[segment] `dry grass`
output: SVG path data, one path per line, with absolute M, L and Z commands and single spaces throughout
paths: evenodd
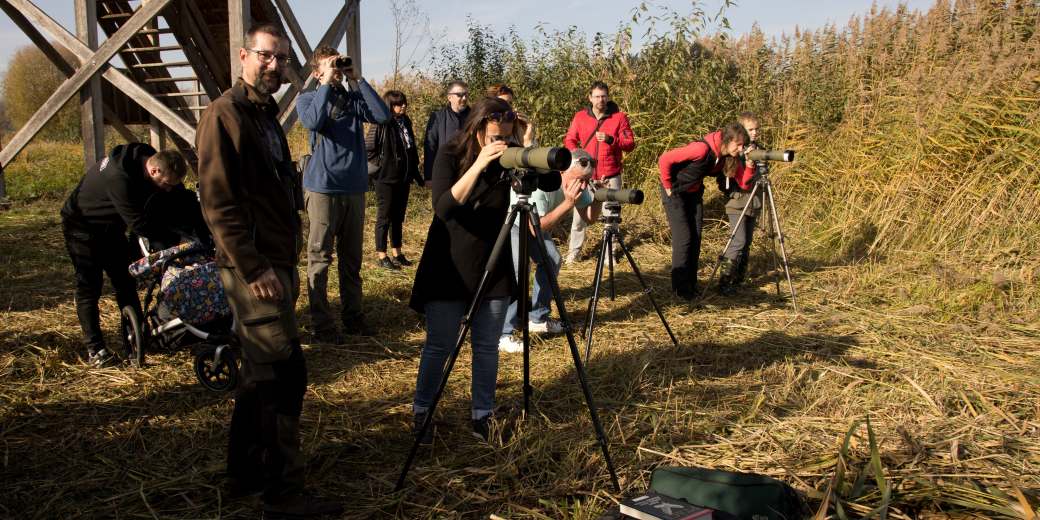
M 803 313 L 795 316 L 764 274 L 738 298 L 690 306 L 666 296 L 668 247 L 657 240 L 663 221 L 650 204 L 632 211 L 624 225 L 642 270 L 651 282 L 682 345 L 674 349 L 627 266 L 617 269 L 618 300 L 603 300 L 589 374 L 625 494 L 645 488 L 652 468 L 664 464 L 685 464 L 764 473 L 792 483 L 829 517 L 862 517 L 883 505 L 888 518 L 1030 518 L 1022 505 L 1040 493 L 1040 357 L 1037 315 L 1001 311 L 1000 301 L 1015 301 L 1013 284 L 990 280 L 967 265 L 891 257 L 887 262 L 829 266 L 802 256 L 800 244 L 792 239 L 794 267 Z M 256 503 L 227 500 L 220 486 L 230 399 L 205 392 L 193 379 L 188 352 L 155 353 L 146 369 L 89 369 L 82 361 L 71 291 L 71 272 L 63 251 L 55 202 L 36 202 L 0 214 L 0 422 L 3 459 L 0 516 L 28 518 L 164 517 L 183 518 L 255 516 Z M 532 355 L 533 413 L 526 421 L 507 421 L 516 433 L 489 445 L 473 441 L 468 432 L 468 350 L 464 350 L 439 414 L 435 446 L 421 452 L 403 493 L 390 492 L 409 445 L 410 403 L 423 333 L 419 316 L 405 308 L 414 270 L 392 273 L 377 269 L 368 250 L 364 271 L 367 310 L 380 335 L 341 346 L 307 346 L 311 382 L 303 419 L 304 444 L 311 461 L 309 479 L 322 492 L 345 496 L 349 517 L 470 518 L 495 514 L 508 518 L 593 518 L 620 497 L 612 492 L 563 338 L 536 338 Z M 583 314 L 594 264 L 587 260 L 562 272 L 561 283 L 571 311 Z M 497 400 L 515 414 L 521 407 L 521 362 L 519 356 L 502 356 Z M 429 217 L 427 194 L 414 196 L 404 250 L 417 260 Z M 943 285 L 943 301 L 920 301 L 913 294 L 924 280 Z M 721 247 L 723 228 L 709 223 L 705 259 Z M 117 327 L 114 303 L 106 298 L 102 310 L 108 332 Z M 760 249 L 752 271 L 762 274 L 769 258 Z M 877 445 L 872 462 L 867 418 Z M 305 297 L 298 310 L 306 327 Z

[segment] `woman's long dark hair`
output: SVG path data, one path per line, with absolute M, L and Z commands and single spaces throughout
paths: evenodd
M 721 132 L 720 147 L 738 139 L 742 140 L 745 145 L 750 141 L 749 135 L 743 125 L 739 122 L 733 122 L 726 125 Z M 723 171 L 724 175 L 731 178 L 735 177 L 738 169 L 743 163 L 740 156 L 728 156 L 724 158 Z
M 502 99 L 486 97 L 475 104 L 471 110 L 466 122 L 462 128 L 451 140 L 448 145 L 450 150 L 458 159 L 459 172 L 465 172 L 473 163 L 480 152 L 482 145 L 477 138 L 478 133 L 485 131 L 488 123 L 488 115 L 495 112 L 504 113 L 512 110 L 510 104 Z

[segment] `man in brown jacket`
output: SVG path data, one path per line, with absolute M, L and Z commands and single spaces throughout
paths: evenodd
M 205 217 L 215 240 L 222 281 L 235 317 L 235 331 L 241 341 L 243 382 L 236 396 L 230 430 L 227 469 L 232 494 L 245 495 L 263 492 L 265 518 L 318 516 L 340 512 L 340 504 L 303 493 L 304 462 L 299 446 L 299 419 L 308 378 L 294 314 L 299 282 L 296 264 L 300 231 L 297 179 L 284 133 L 277 119 L 278 107 L 271 95 L 279 89 L 290 43 L 275 25 L 260 25 L 249 29 L 245 47 L 239 53 L 243 74 L 232 88 L 211 103 L 200 119 L 197 134 L 201 202 Z

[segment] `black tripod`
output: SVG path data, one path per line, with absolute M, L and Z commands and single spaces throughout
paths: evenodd
M 500 231 L 473 299 L 462 321 L 458 338 L 443 370 L 441 381 L 422 425 L 416 436 L 396 484 L 395 490 L 401 489 L 419 448 L 423 437 L 432 424 L 434 414 L 456 361 L 475 314 L 483 302 L 487 288 L 487 282 L 505 245 L 510 239 L 511 230 L 519 215 L 519 245 L 517 254 L 519 258 L 518 280 L 520 296 L 517 300 L 517 319 L 522 324 L 523 350 L 523 377 L 524 415 L 528 416 L 530 399 L 533 389 L 530 383 L 530 343 L 528 323 L 528 294 L 530 263 L 528 244 L 532 229 L 542 262 L 548 262 L 548 256 L 541 238 L 540 223 L 536 208 L 528 201 L 533 188 L 526 186 L 525 178 L 537 175 L 533 172 L 517 171 L 510 174 L 514 180 L 514 187 L 519 199 L 512 207 Z M 610 455 L 605 434 L 598 417 L 583 365 L 559 288 L 555 272 L 549 265 L 544 267 L 550 267 L 548 271 L 552 293 L 563 323 L 571 354 L 597 439 L 602 451 L 615 491 L 620 492 L 619 482 Z
M 774 270 L 777 274 L 775 280 L 776 292 L 780 294 L 780 280 L 779 273 L 782 266 L 791 294 L 791 301 L 793 309 L 797 313 L 796 292 L 792 282 L 785 245 L 785 240 L 776 208 L 772 185 L 769 179 L 769 166 L 767 162 L 755 160 L 755 171 L 756 169 L 754 184 L 747 201 L 742 209 L 736 224 L 731 231 L 729 238 L 721 253 L 701 296 L 702 300 L 716 276 L 724 258 L 725 254 L 741 226 L 747 217 L 750 208 L 757 196 L 763 197 L 763 206 L 768 206 L 769 218 L 768 222 L 769 228 L 768 235 L 771 239 L 774 264 Z M 780 255 L 777 254 L 776 246 L 779 241 Z
M 585 360 L 588 361 L 591 353 L 595 320 L 595 314 L 599 298 L 604 265 L 609 265 L 610 298 L 613 302 L 616 296 L 614 280 L 614 265 L 613 246 L 615 242 L 626 257 L 644 292 L 648 297 L 674 345 L 678 347 L 678 342 L 658 305 L 653 297 L 651 289 L 645 281 L 633 257 L 625 245 L 620 232 L 621 215 L 620 217 L 621 204 L 615 203 L 604 203 L 604 214 L 599 218 L 604 225 L 604 231 L 601 243 L 599 257 L 595 272 L 593 294 L 589 301 L 587 313 L 588 321 L 584 331 L 586 342 Z M 605 214 L 608 209 L 613 210 L 611 215 Z

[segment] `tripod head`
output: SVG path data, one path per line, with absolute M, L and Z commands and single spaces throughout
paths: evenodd
M 618 227 L 622 220 L 621 215 L 622 204 L 619 202 L 605 202 L 603 205 L 603 211 L 598 220 L 607 226 Z
M 550 170 L 546 171 L 526 168 L 513 168 L 505 171 L 509 178 L 512 190 L 519 196 L 529 196 L 536 190 L 541 190 L 545 192 L 551 192 L 560 189 L 562 184 L 562 180 L 560 172 L 556 170 Z

